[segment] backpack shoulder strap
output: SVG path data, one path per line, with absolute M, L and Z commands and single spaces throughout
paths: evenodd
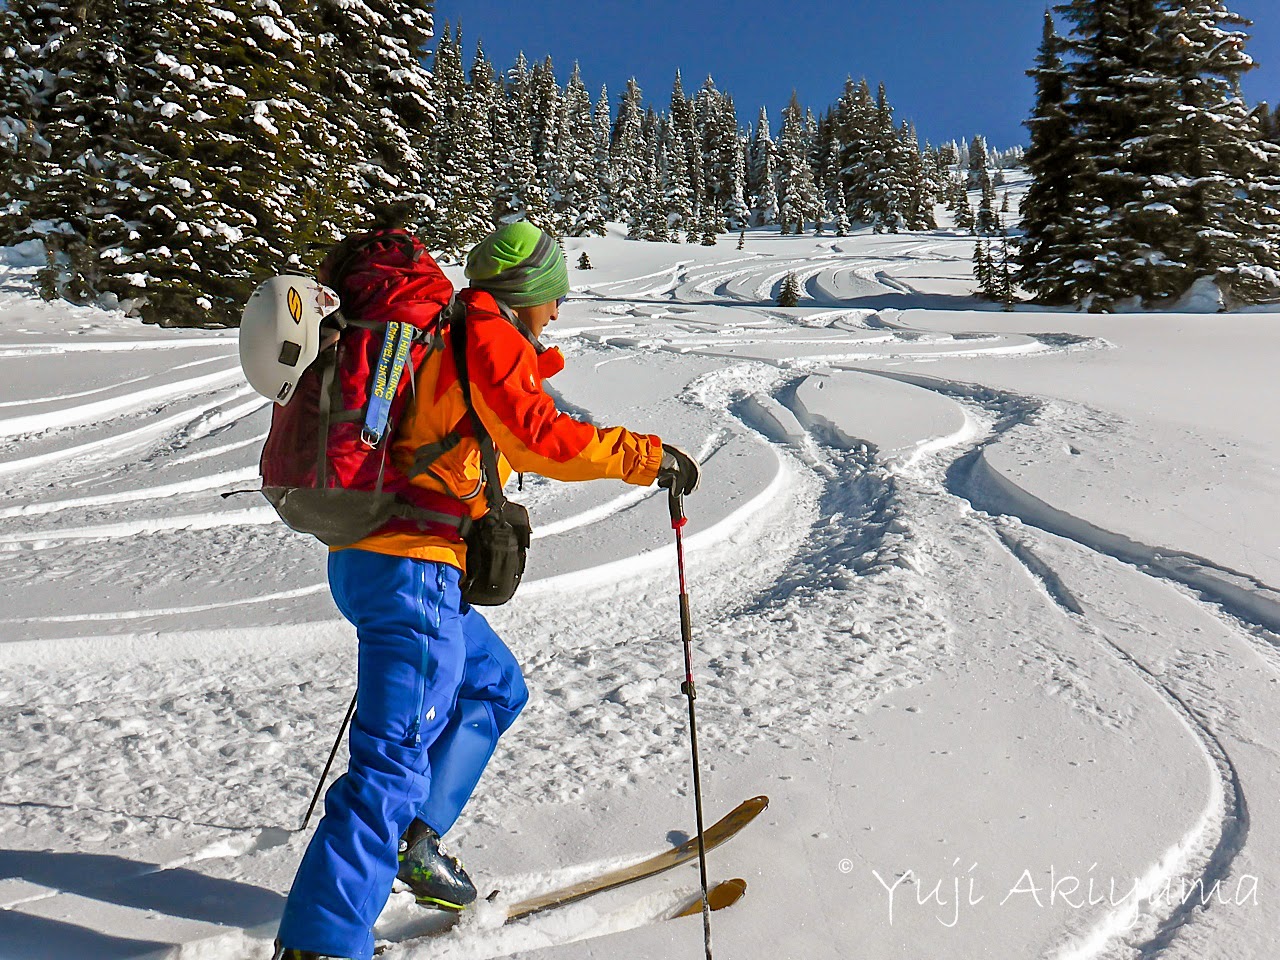
M 467 366 L 466 346 L 467 342 L 467 318 L 465 304 L 462 309 L 455 311 L 450 323 L 451 344 L 459 381 L 472 424 L 473 430 L 481 451 L 481 460 L 488 506 L 491 511 L 501 508 L 507 502 L 501 488 L 496 449 L 473 404 Z

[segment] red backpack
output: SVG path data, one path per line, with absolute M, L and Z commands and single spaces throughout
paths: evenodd
M 313 535 L 330 546 L 347 546 L 379 531 L 420 531 L 459 541 L 471 525 L 467 506 L 453 497 L 415 487 L 389 456 L 397 425 L 409 399 L 415 373 L 435 349 L 440 349 L 455 308 L 454 288 L 422 243 L 402 230 L 378 230 L 345 243 L 330 279 L 343 303 L 331 324 L 341 332 L 335 344 L 322 352 L 300 378 L 287 405 L 274 405 L 271 427 L 260 460 L 262 492 L 290 528 Z

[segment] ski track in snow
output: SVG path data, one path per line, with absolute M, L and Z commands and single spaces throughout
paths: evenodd
M 1168 882 L 1227 882 L 1275 828 L 1256 811 L 1272 785 L 1241 757 L 1245 695 L 1210 671 L 1178 672 L 1179 658 L 1198 655 L 1190 632 L 1166 648 L 1132 639 L 1162 628 L 1143 611 L 1153 597 L 1195 611 L 1227 646 L 1279 673 L 1280 592 L 1255 577 L 1185 550 L 1147 545 L 1056 507 L 1002 472 L 988 453 L 1011 443 L 1027 457 L 1103 416 L 1091 409 L 912 371 L 943 356 L 1025 363 L 1113 345 L 1083 336 L 1010 332 L 1008 315 L 986 332 L 978 305 L 919 272 L 963 267 L 967 238 L 937 234 L 829 239 L 813 254 L 783 245 L 711 262 L 675 253 L 673 266 L 579 287 L 554 335 L 575 364 L 613 375 L 643 363 L 654 383 L 618 381 L 623 396 L 598 391 L 579 412 L 639 426 L 652 407 L 709 466 L 687 541 L 695 612 L 703 756 L 746 768 L 755 749 L 810 752 L 875 723 L 874 704 L 934 677 L 958 656 L 952 596 L 970 581 L 955 559 L 985 543 L 1012 558 L 1044 600 L 1044 615 L 1080 632 L 1130 677 L 1133 702 L 1159 704 L 1183 729 L 1186 750 L 1203 760 L 1206 803 L 1186 810 L 1155 861 L 1141 865 L 1142 898 L 1046 927 L 1038 942 L 1056 960 L 1180 957 L 1228 932 L 1222 908 L 1163 904 L 1156 895 Z M 0 546 L 11 566 L 0 577 L 13 599 L 0 645 L 0 713 L 10 744 L 0 759 L 0 822 L 14 847 L 0 855 L 0 925 L 22 949 L 50 939 L 123 958 L 163 953 L 188 959 L 266 956 L 280 897 L 262 883 L 285 883 L 306 838 L 293 831 L 353 687 L 352 637 L 327 604 L 316 549 L 281 530 L 267 507 L 217 495 L 252 483 L 267 406 L 233 377 L 235 340 L 225 334 L 136 340 L 95 313 L 96 328 L 75 340 L 39 330 L 0 342 L 0 357 L 37 365 L 96 350 L 137 356 L 140 366 L 110 382 L 24 404 L 0 400 L 0 479 L 8 488 Z M 649 529 L 666 511 L 652 490 L 568 491 L 531 484 L 529 498 L 552 518 L 536 527 L 536 551 L 564 565 L 531 577 L 518 602 L 489 614 L 524 663 L 533 698 L 459 827 L 455 846 L 503 837 L 510 812 L 575 804 L 600 782 L 642 797 L 658 771 L 684 769 L 683 699 L 668 670 L 674 643 L 671 548 Z M 653 927 L 690 891 L 687 876 L 613 906 L 595 904 L 502 930 L 483 911 L 441 939 L 399 946 L 393 956 L 480 960 Z M 899 450 L 877 447 L 813 390 L 845 376 L 871 376 L 937 397 L 955 413 L 950 425 Z M 1047 630 L 1026 644 L 1027 669 L 1102 729 L 1124 730 L 1128 707 L 1096 697 L 1072 654 Z M 613 857 L 547 870 L 506 867 L 500 850 L 485 877 L 508 899 L 648 852 L 640 844 Z M 973 333 L 947 333 L 903 323 L 903 311 L 945 302 L 972 312 Z M 95 878 L 80 882 L 36 854 L 41 847 L 105 857 Z M 796 271 L 807 294 L 795 311 L 771 306 L 783 275 Z M 198 347 L 226 368 L 171 364 L 170 353 Z M 382 922 L 393 925 L 415 909 L 396 894 Z M 96 904 L 81 925 L 65 920 L 83 903 Z M 223 906 L 184 905 L 194 891 Z M 0 312 L 25 309 L 5 292 Z

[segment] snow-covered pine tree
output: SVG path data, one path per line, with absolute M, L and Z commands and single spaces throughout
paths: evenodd
M 466 248 L 463 222 L 468 215 L 469 198 L 465 196 L 467 181 L 471 174 L 470 158 L 464 152 L 466 119 L 464 113 L 470 104 L 465 103 L 468 84 L 463 64 L 461 38 L 455 39 L 452 25 L 447 22 L 434 52 L 434 86 L 439 115 L 432 146 L 431 164 L 433 201 L 426 211 L 425 231 L 432 247 L 451 257 L 459 256 Z
M 843 190 L 841 184 L 838 165 L 839 145 L 838 141 L 833 141 L 826 153 L 826 159 L 823 172 L 822 183 L 822 202 L 834 229 L 838 232 L 839 211 L 843 204 Z M 847 210 L 845 227 L 847 233 Z
M 45 68 L 47 46 L 65 27 L 58 5 L 36 0 L 9 0 L 0 11 L 0 243 L 7 244 L 33 238 L 29 205 L 38 195 L 50 155 L 50 148 L 43 131 L 47 118 L 47 108 L 55 93 L 55 75 Z
M 816 220 L 818 212 L 818 197 L 812 169 L 808 160 L 808 150 L 805 142 L 803 112 L 794 91 L 791 102 L 784 112 L 784 122 L 778 145 L 780 166 L 781 191 L 779 217 L 783 234 L 803 232 L 806 221 Z
M 975 228 L 980 235 L 989 236 L 994 235 L 1000 231 L 999 216 L 996 208 L 997 194 L 990 169 L 983 168 L 981 174 L 979 185 L 981 189 L 981 200 L 979 206 Z
M 970 143 L 968 151 L 968 163 L 967 188 L 972 189 L 979 187 L 982 182 L 982 174 L 990 169 L 991 165 L 985 136 L 975 135 Z
M 698 130 L 693 100 L 685 95 L 683 87 L 681 73 L 677 70 L 673 86 L 670 107 L 671 120 L 675 134 L 683 143 L 689 180 L 690 195 L 694 198 L 694 206 L 700 211 L 701 202 L 705 192 L 705 181 L 701 148 L 701 137 Z
M 938 150 L 926 140 L 922 153 L 923 175 L 925 180 L 926 188 L 930 191 L 934 205 L 947 202 L 947 187 L 948 175 Z
M 797 307 L 802 292 L 797 275 L 793 272 L 788 272 L 783 279 L 777 301 L 778 307 Z
M 234 323 L 253 285 L 264 277 L 300 265 L 314 241 L 332 239 L 333 224 L 324 215 L 350 206 L 340 184 L 322 205 L 314 186 L 324 183 L 335 144 L 317 93 L 321 46 L 316 39 L 311 7 L 302 0 L 290 0 L 263 10 L 247 0 L 227 0 L 215 6 L 199 0 L 163 3 L 133 0 L 129 63 L 149 67 L 134 73 L 133 118 L 119 133 L 128 137 L 128 171 L 116 185 L 128 232 L 101 245 L 96 286 L 135 307 L 147 321 L 162 323 Z
M 595 141 L 590 97 L 582 80 L 579 65 L 575 62 L 573 72 L 565 91 L 561 124 L 561 146 L 559 152 L 562 171 L 562 191 L 569 223 L 568 236 L 604 235 L 604 217 L 600 205 L 600 191 L 596 171 Z
M 716 87 L 713 79 L 709 75 L 694 100 L 693 112 L 701 136 L 700 151 L 704 189 L 703 216 L 702 223 L 704 231 L 714 230 L 717 235 L 735 224 L 730 219 L 730 210 L 745 223 L 745 207 L 741 198 L 734 195 L 738 165 L 736 152 L 738 147 L 736 119 L 731 98 L 726 98 Z
M 645 184 L 640 217 L 642 234 L 641 238 L 655 242 L 667 242 L 670 238 L 669 222 L 667 217 L 663 167 L 664 162 L 657 147 L 662 138 L 662 125 L 650 122 L 644 143 L 643 166 L 645 178 Z
M 772 138 L 766 109 L 761 107 L 752 151 L 753 159 L 752 181 L 755 185 L 750 200 L 753 224 L 757 226 L 771 225 L 777 222 L 779 206 L 776 182 L 776 148 Z
M 1256 116 L 1243 101 L 1239 78 L 1256 65 L 1246 51 L 1248 20 L 1228 8 L 1224 0 L 1186 0 L 1161 9 L 1165 21 L 1161 28 L 1176 110 L 1164 114 L 1165 124 L 1152 130 L 1151 161 L 1166 177 L 1148 182 L 1164 191 L 1155 195 L 1177 212 L 1167 216 L 1143 209 L 1159 221 L 1158 246 L 1168 258 L 1186 265 L 1171 296 L 1181 295 L 1198 277 L 1214 277 L 1236 302 L 1253 302 L 1280 296 L 1280 246 L 1273 212 L 1277 172 L 1268 162 L 1263 132 Z
M 615 219 L 610 154 L 610 142 L 613 122 L 607 86 L 602 86 L 600 95 L 597 100 L 593 115 L 593 134 L 596 177 L 600 193 L 599 198 L 602 220 L 607 221 Z
M 1070 302 L 1059 281 L 1065 263 L 1058 257 L 1057 246 L 1066 240 L 1067 225 L 1080 198 L 1076 193 L 1076 179 L 1079 166 L 1079 155 L 1067 106 L 1070 95 L 1069 75 L 1062 56 L 1065 46 L 1057 31 L 1052 14 L 1046 10 L 1042 40 L 1034 68 L 1026 72 L 1035 80 L 1036 98 L 1031 117 L 1025 124 L 1030 132 L 1030 146 L 1025 155 L 1025 164 L 1032 181 L 1020 204 L 1022 234 L 1016 255 L 1018 283 L 1044 303 L 1057 305 Z
M 974 276 L 978 284 L 980 294 L 988 299 L 992 299 L 992 264 L 989 249 L 989 242 L 985 239 L 979 239 L 975 245 L 973 260 Z
M 955 141 L 951 141 L 939 147 L 939 160 L 944 167 L 949 173 L 959 162 L 959 150 Z
M 1002 229 L 1000 241 L 1000 256 L 998 261 L 992 263 L 992 269 L 994 274 L 996 299 L 1004 305 L 1006 311 L 1012 311 L 1016 300 L 1015 288 L 1013 276 L 1014 272 L 1010 251 L 1010 243 L 1007 235 Z
M 844 92 L 837 105 L 834 136 L 841 144 L 839 157 L 840 177 L 845 189 L 847 213 L 852 220 L 863 221 L 870 219 L 870 208 L 873 172 L 869 164 L 875 134 L 876 106 L 865 79 L 855 85 L 851 78 L 847 78 Z
M 538 225 L 548 224 L 550 217 L 550 202 L 540 178 L 533 152 L 533 141 L 530 119 L 533 104 L 532 81 L 525 55 L 521 52 L 507 75 L 505 105 L 512 147 L 509 163 L 505 165 L 499 181 L 498 198 L 498 219 L 504 223 L 523 219 Z M 437 67 L 437 90 L 442 87 Z
M 463 172 L 455 186 L 453 220 L 450 226 L 457 248 L 449 252 L 459 256 L 493 230 L 495 223 L 494 199 L 497 193 L 494 112 L 493 99 L 496 95 L 491 70 L 478 49 L 478 59 L 473 64 L 470 80 L 463 89 L 461 106 L 451 126 L 452 146 L 456 154 L 457 168 Z
M 936 188 L 926 166 L 925 159 L 921 153 L 914 125 L 904 122 L 899 130 L 899 145 L 901 160 L 907 191 L 905 222 L 906 229 L 919 231 L 938 229 L 934 212 Z
M 664 125 L 664 139 L 663 148 L 666 161 L 666 175 L 664 188 L 666 217 L 670 225 L 670 239 L 679 243 L 680 231 L 689 232 L 693 217 L 693 201 L 684 142 L 673 121 Z
M 954 218 L 957 229 L 974 233 L 976 225 L 976 219 L 966 187 L 963 173 L 955 174 L 948 191 L 948 207 Z
M 1167 299 L 1178 292 L 1188 266 L 1168 254 L 1164 248 L 1176 208 L 1166 202 L 1167 190 L 1151 178 L 1163 178 L 1168 172 L 1151 162 L 1160 139 L 1159 130 L 1168 126 L 1178 108 L 1164 48 L 1162 0 L 1072 0 L 1055 8 L 1073 27 L 1073 37 L 1065 43 L 1073 55 L 1069 71 L 1073 96 L 1067 106 L 1082 163 L 1072 182 L 1075 196 L 1086 199 L 1067 213 L 1061 239 L 1055 246 L 1049 274 L 1056 278 L 1056 295 L 1094 311 L 1112 311 L 1119 302 L 1136 296 L 1148 301 Z
M 483 158 L 477 158 L 477 170 L 480 181 L 479 191 L 485 193 L 479 209 L 488 221 L 490 231 L 500 220 L 498 198 L 506 164 L 512 150 L 510 126 L 508 122 L 504 90 L 491 63 L 485 55 L 482 43 L 478 42 L 470 70 L 468 95 L 477 116 L 476 122 L 486 152 Z
M 877 98 L 874 129 L 867 161 L 867 168 L 870 174 L 868 202 L 868 212 L 876 234 L 888 231 L 895 234 L 907 225 L 905 213 L 909 200 L 909 187 L 906 161 L 884 85 L 880 84 Z
M 746 185 L 747 179 L 747 155 L 749 143 L 745 135 L 740 131 L 735 131 L 735 139 L 733 179 L 729 204 L 725 211 L 726 221 L 732 228 L 741 229 L 751 223 L 751 210 L 747 200 L 748 194 Z M 732 109 L 732 99 L 728 100 L 729 108 Z
M 621 220 L 633 223 L 639 213 L 646 185 L 645 172 L 642 168 L 644 147 L 642 133 L 643 114 L 641 89 L 634 78 L 629 78 L 623 95 L 611 140 L 611 161 L 614 215 Z
M 42 283 L 43 290 L 83 302 L 97 298 L 99 244 L 107 237 L 120 237 L 124 230 L 117 186 L 129 165 L 120 135 L 128 132 L 133 120 L 130 101 L 120 95 L 128 90 L 125 37 L 128 22 L 118 0 L 91 0 L 63 7 L 38 55 L 37 70 L 46 78 L 34 125 L 48 149 L 39 152 L 33 170 L 37 184 L 24 203 L 24 216 L 29 218 L 28 235 L 41 239 L 54 260 Z
M 548 55 L 532 69 L 531 146 L 539 182 L 549 201 L 549 219 L 542 226 L 556 236 L 563 236 L 568 231 L 572 215 L 568 207 L 562 179 L 568 175 L 560 155 L 562 136 L 560 127 L 562 92 L 556 80 L 552 58 Z
M 348 144 L 337 159 L 344 165 L 325 171 L 325 179 L 339 180 L 356 173 L 358 198 L 335 199 L 334 216 L 342 220 L 340 233 L 357 225 L 361 211 L 394 201 L 405 203 L 417 219 L 425 216 L 434 201 L 433 185 L 436 127 L 439 121 L 431 74 L 423 63 L 434 31 L 432 4 L 398 0 L 316 0 L 310 11 L 306 42 L 317 42 L 324 56 L 309 84 L 323 99 L 322 112 L 312 121 L 337 127 L 336 138 Z

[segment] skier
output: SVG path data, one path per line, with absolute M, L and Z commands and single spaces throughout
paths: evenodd
M 349 735 L 349 769 L 325 794 L 325 812 L 302 859 L 284 910 L 276 945 L 275 960 L 370 960 L 374 947 L 372 928 L 398 876 L 421 902 L 459 910 L 474 901 L 477 890 L 459 861 L 443 852 L 440 839 L 457 820 L 502 735 L 524 707 L 528 694 L 516 659 L 479 612 L 460 598 L 460 578 L 466 567 L 466 545 L 449 525 L 423 532 L 401 524 L 329 554 L 328 577 L 335 603 L 358 632 L 357 711 Z M 543 347 L 538 339 L 570 291 L 565 258 L 553 237 L 525 221 L 493 231 L 470 251 L 464 270 L 471 286 L 457 295 L 465 305 L 465 368 L 472 408 L 497 448 L 502 483 L 516 470 L 567 481 L 612 478 L 643 486 L 655 482 L 685 495 L 697 487 L 700 467 L 691 456 L 653 436 L 583 423 L 558 412 L 541 383 L 565 366 L 559 349 Z M 458 500 L 474 519 L 486 513 L 480 457 L 449 337 L 414 376 L 414 393 L 390 452 L 416 485 Z M 323 262 L 318 279 L 338 291 L 348 317 L 376 309 L 414 310 L 414 255 L 422 246 L 401 230 L 385 230 L 389 243 L 340 243 Z

